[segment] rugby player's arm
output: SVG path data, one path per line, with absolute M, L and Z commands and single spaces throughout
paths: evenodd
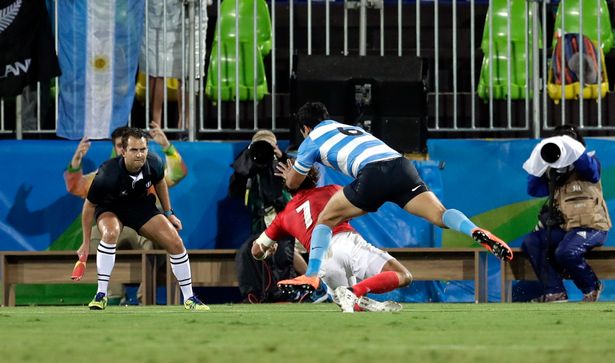
M 276 241 L 268 237 L 265 232 L 262 232 L 260 236 L 254 241 L 251 250 L 252 256 L 257 260 L 262 260 L 268 257 L 274 253 L 277 249 L 277 245 Z
M 291 172 L 288 174 L 290 174 L 288 178 L 286 178 L 286 185 L 290 190 L 294 190 L 298 188 L 305 179 L 306 175 L 301 174 L 298 172 L 293 168 L 291 168 Z
M 293 190 L 297 189 L 299 187 L 306 177 L 306 175 L 299 173 L 293 166 L 291 160 L 287 160 L 286 164 L 282 163 L 278 163 L 277 168 L 278 173 L 274 174 L 283 178 L 288 189 Z

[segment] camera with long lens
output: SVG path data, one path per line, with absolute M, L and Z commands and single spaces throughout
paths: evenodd
M 562 151 L 559 146 L 554 143 L 550 142 L 544 145 L 541 149 L 540 154 L 542 159 L 547 163 L 553 163 L 557 161 L 560 157 L 562 153 Z
M 266 141 L 256 141 L 251 144 L 249 148 L 249 154 L 254 166 L 262 168 L 269 166 L 274 159 L 274 150 L 272 145 Z

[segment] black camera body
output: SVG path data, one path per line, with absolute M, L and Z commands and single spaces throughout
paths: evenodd
M 254 166 L 262 168 L 263 167 L 269 166 L 274 159 L 274 150 L 272 146 L 268 142 L 264 141 L 257 141 L 252 143 L 249 147 L 249 152 L 250 160 L 252 161 Z
M 552 211 L 548 204 L 545 204 L 541 209 L 538 216 L 539 220 L 543 226 L 547 228 L 554 227 L 562 225 L 565 221 L 560 211 L 554 207 Z

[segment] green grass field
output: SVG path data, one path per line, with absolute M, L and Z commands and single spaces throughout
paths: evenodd
M 104 311 L 90 311 L 85 307 L 30 307 L 0 308 L 0 362 L 165 362 L 353 362 L 514 362 L 518 363 L 543 362 L 615 362 L 615 303 L 569 304 L 406 304 L 402 313 L 366 313 L 342 314 L 334 304 L 318 304 L 213 305 L 210 313 L 185 312 L 181 306 L 131 307 L 110 307 Z

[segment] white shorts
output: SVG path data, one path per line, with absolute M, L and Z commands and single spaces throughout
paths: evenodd
M 354 232 L 342 232 L 333 236 L 326 256 L 321 267 L 319 275 L 331 289 L 341 286 L 351 286 L 360 281 L 380 273 L 384 265 L 393 258 L 388 253 L 377 248 L 368 243 L 358 234 Z

